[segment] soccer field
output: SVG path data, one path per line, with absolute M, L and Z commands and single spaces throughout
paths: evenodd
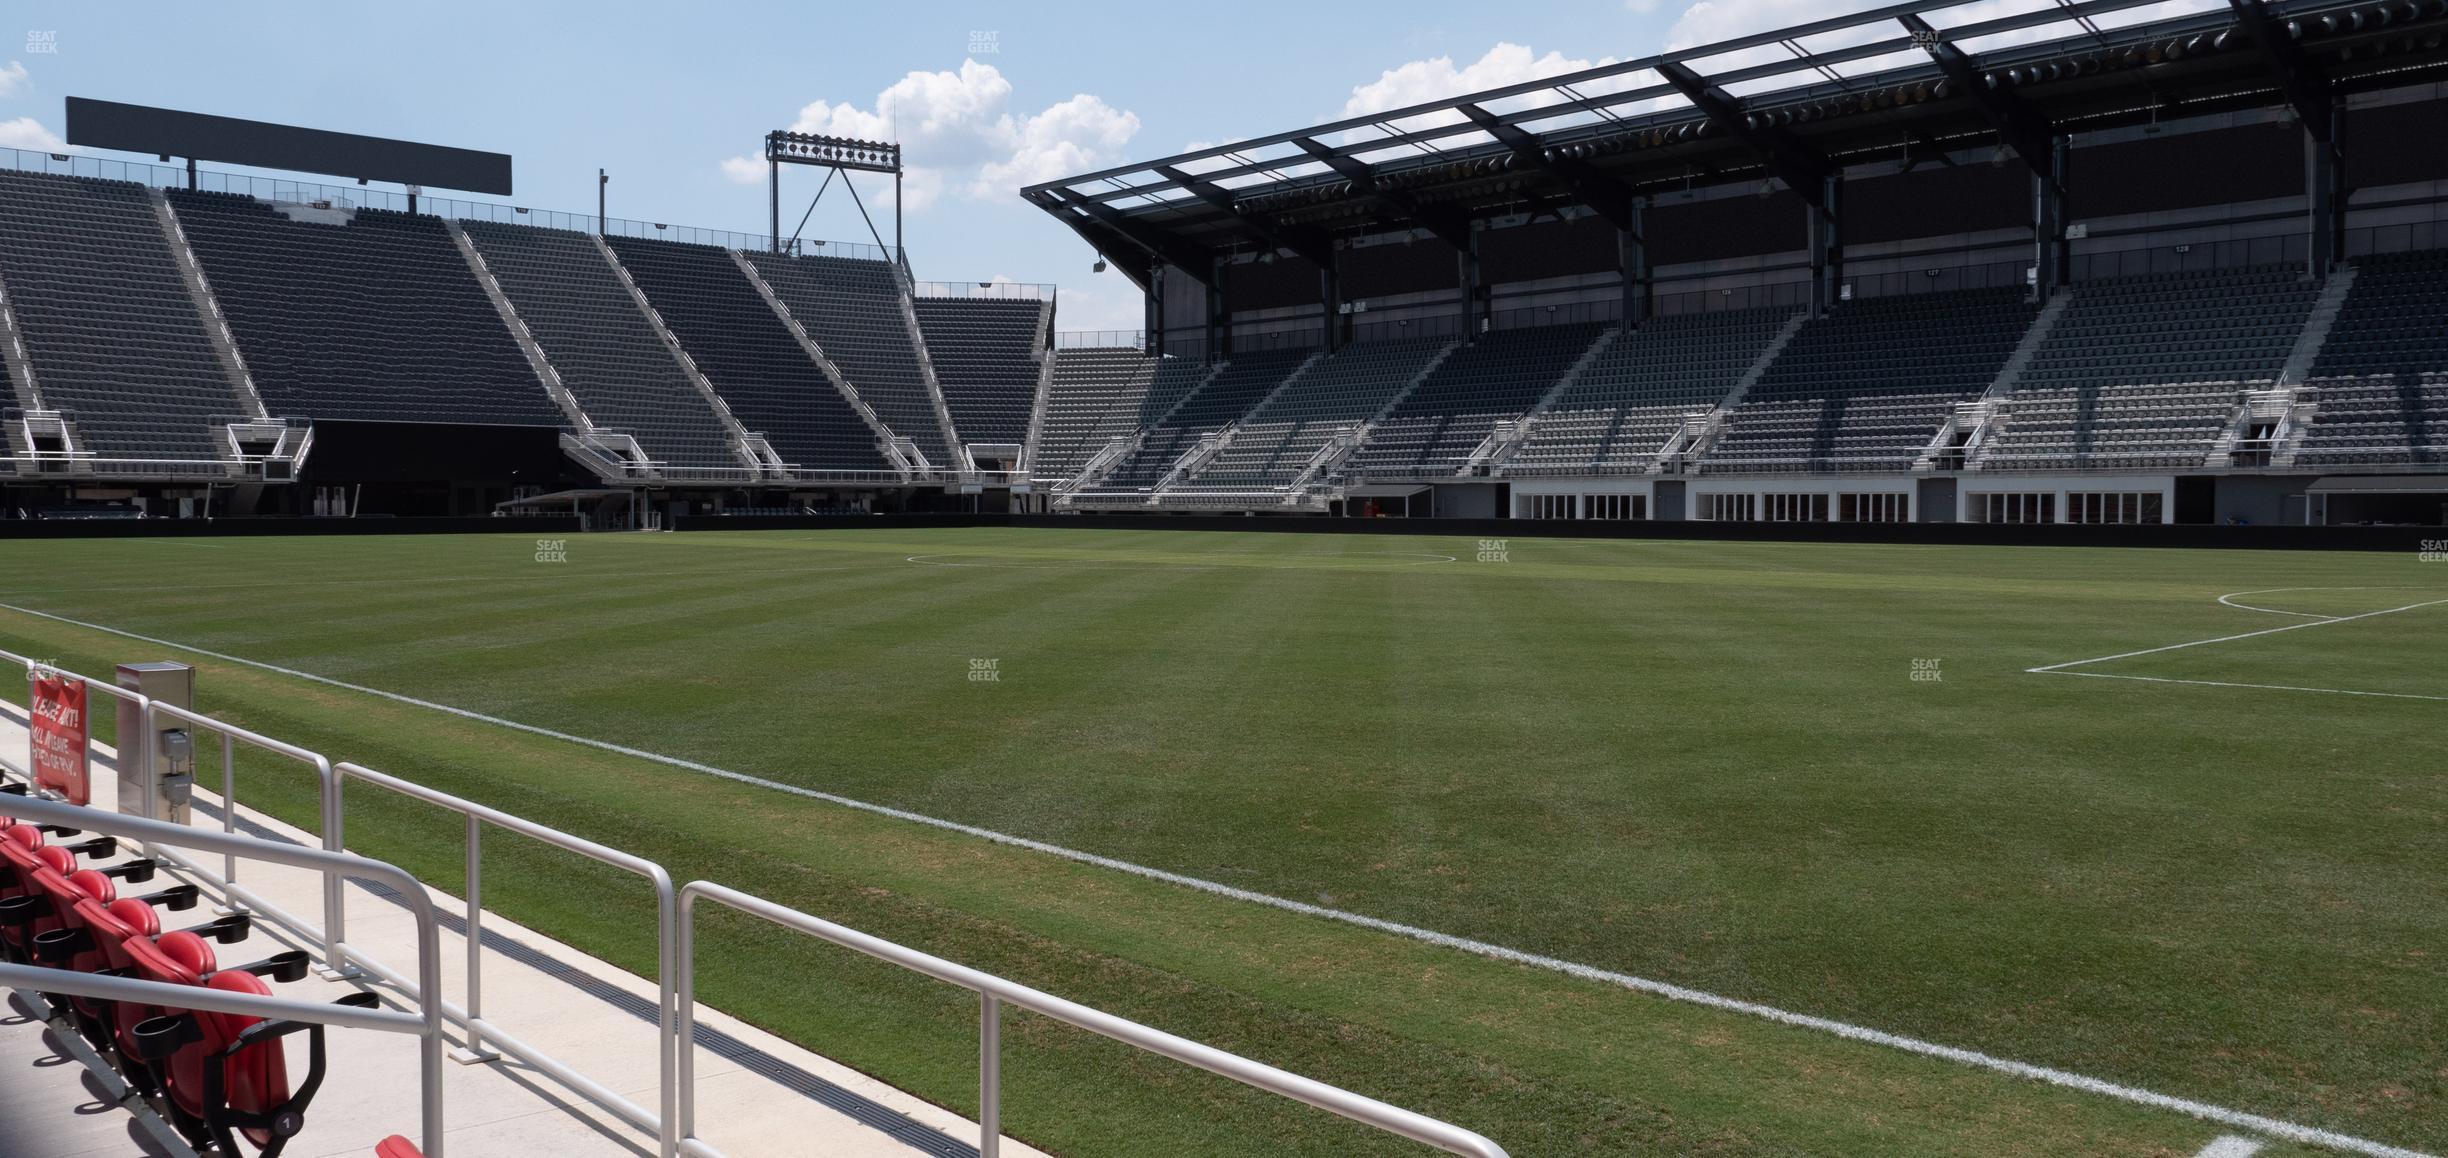
M 520 813 L 864 929 L 1480 1130 L 1515 1153 L 2180 1154 L 2249 1130 L 1630 987 L 1632 977 L 2421 1151 L 2448 1150 L 2447 568 L 2409 555 L 1824 545 L 1024 529 L 900 530 L 582 536 L 559 558 L 515 536 L 0 542 L 0 646 L 91 672 L 158 657 L 198 663 L 199 707 L 250 727 Z M 1330 1119 L 1034 1019 L 1016 1018 L 1007 1040 L 1005 1127 L 1061 1154 L 1413 1152 Z M 757 952 L 706 967 L 708 1000 L 950 1107 L 972 1106 L 975 1010 L 960 993 L 838 953 L 718 921 L 719 936 Z M 625 877 L 499 841 L 486 899 L 506 915 L 651 971 L 651 902 Z M 1307 913 L 447 713 L 361 687 L 675 758 L 1327 910 Z M 459 822 L 369 793 L 351 799 L 351 845 L 456 888 Z M 243 769 L 240 799 L 311 824 L 310 779 L 269 762 Z M 1476 942 L 1476 952 L 1338 918 L 1351 914 Z

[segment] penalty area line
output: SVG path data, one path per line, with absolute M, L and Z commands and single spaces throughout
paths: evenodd
M 2025 669 L 2027 674 L 2043 674 L 2063 672 L 2068 669 L 2192 648 L 2356 621 L 2448 603 L 2448 598 L 2410 604 L 2398 607 L 2332 618 L 2325 618 L 2242 633 L 2036 667 Z
M 1719 1010 L 2162 1110 L 2271 1137 L 2378 1158 L 2438 1158 L 2425 1153 L 2292 1122 L 1937 1043 L 1364 915 L 1284 898 L 997 831 L 556 730 L 38 610 L 0 603 L 0 609 L 186 652 L 496 726 L 968 836 L 1239 901 L 1399 936 L 1410 940 L 1688 1004 Z

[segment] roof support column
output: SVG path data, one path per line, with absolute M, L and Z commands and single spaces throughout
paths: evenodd
M 1465 343 L 1474 343 L 1488 323 L 1489 295 L 1484 280 L 1478 249 L 1478 231 L 1473 230 L 1467 240 L 1469 245 L 1456 249 L 1463 335 Z
M 2035 241 L 2034 292 L 2037 300 L 2045 301 L 2070 281 L 2070 243 L 2068 237 L 2067 180 L 2070 137 L 2055 134 L 2051 139 L 2045 171 L 2036 170 L 2033 178 L 2035 194 L 2034 237 Z
M 1166 263 L 1159 259 L 1150 259 L 1148 289 L 1145 297 L 1146 315 L 1144 329 L 1148 353 L 1152 356 L 1161 356 L 1165 350 L 1165 309 L 1164 294 Z
M 2307 120 L 2304 125 L 2307 163 L 2307 226 L 2309 234 L 2308 276 L 2315 280 L 2325 279 L 2343 256 L 2343 227 L 2348 190 L 2344 180 L 2345 167 L 2342 134 L 2342 102 L 2331 103 L 2328 126 L 2317 127 Z
M 1632 198 L 1629 205 L 1629 226 L 1618 229 L 1619 264 L 1622 278 L 1620 320 L 1625 329 L 1637 328 L 1648 320 L 1652 287 L 1645 242 L 1643 214 L 1646 198 Z
M 1344 327 L 1347 319 L 1344 313 L 1337 255 L 1340 251 L 1329 249 L 1328 260 L 1319 265 L 1321 304 L 1323 316 L 1322 347 L 1328 355 L 1337 352 L 1343 345 Z
M 1840 172 L 1831 172 L 1821 179 L 1819 188 L 1809 206 L 1808 221 L 1812 277 L 1811 308 L 1814 315 L 1824 315 L 1838 299 L 1843 278 L 1843 251 L 1841 221 L 1842 178 Z
M 1206 360 L 1211 361 L 1227 359 L 1231 356 L 1231 321 L 1225 291 L 1225 261 L 1219 256 L 1214 263 L 1214 275 L 1208 282 L 1206 296 L 1207 309 Z

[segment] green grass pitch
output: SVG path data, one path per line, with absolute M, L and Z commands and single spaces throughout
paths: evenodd
M 1333 908 L 2425 1151 L 2448 1150 L 2448 698 L 2448 627 L 2448 604 L 2333 621 L 2448 596 L 2448 567 L 2392 555 L 1513 539 L 1484 560 L 1478 541 L 1438 537 L 1122 532 L 1080 528 L 587 535 L 543 563 L 531 537 L 473 536 L 0 543 L 1 602 Z M 14 611 L 0 611 L 0 646 L 91 672 L 155 657 L 198 662 L 201 707 L 251 727 L 558 825 L 848 924 L 1481 1130 L 1519 1154 L 2191 1154 L 2228 1129 L 2179 1115 L 1469 954 L 536 736 Z M 1417 1153 L 1333 1119 L 1027 1016 L 1007 1030 L 1006 1127 L 1064 1155 Z M 957 1110 L 974 1104 L 974 1008 L 965 995 L 822 946 L 718 919 L 708 939 L 708 1000 Z M 505 840 L 490 843 L 487 900 L 515 918 L 649 972 L 651 904 L 630 879 Z M 459 823 L 369 792 L 351 794 L 351 845 L 456 888 Z M 311 825 L 308 778 L 267 761 L 242 767 L 241 799 Z M 2300 624 L 2303 628 L 2037 674 L 2028 669 Z

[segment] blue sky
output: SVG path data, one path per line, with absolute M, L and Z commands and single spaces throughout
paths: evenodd
M 1116 275 L 1091 275 L 1088 247 L 1015 196 L 1021 183 L 1316 122 L 1358 107 L 1388 107 L 1807 19 L 1832 11 L 1824 0 L 1582 0 L 1520 6 L 1481 3 L 987 4 L 356 4 L 342 5 L 32 3 L 11 5 L 24 32 L 0 27 L 0 144 L 45 148 L 62 129 L 62 99 L 71 94 L 507 152 L 515 156 L 518 205 L 592 212 L 596 167 L 610 169 L 613 216 L 763 233 L 766 211 L 762 165 L 725 166 L 755 153 L 766 129 L 797 126 L 845 131 L 896 122 L 914 172 L 906 238 L 920 279 L 1007 279 L 1060 284 L 1063 329 L 1136 328 L 1137 293 Z M 866 230 L 836 191 L 819 207 L 808 236 L 864 240 Z M 784 179 L 786 232 L 821 179 L 803 170 Z

